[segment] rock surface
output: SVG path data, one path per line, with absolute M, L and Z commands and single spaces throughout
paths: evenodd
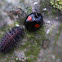
M 57 9 L 53 8 L 49 2 L 49 0 L 44 1 L 46 0 L 0 0 L 0 39 L 4 36 L 5 32 L 8 32 L 12 27 L 17 26 L 15 25 L 22 27 L 20 26 L 24 27 L 25 32 L 24 37 L 24 38 L 19 41 L 15 48 L 12 49 L 9 53 L 5 54 L 0 53 L 0 62 L 22 62 L 20 61 L 25 62 L 61 62 L 62 60 L 62 24 L 61 19 L 62 21 L 62 16 L 61 11 L 60 11 Z M 42 13 L 44 22 L 44 26 L 41 28 L 36 32 L 32 33 L 27 31 L 24 26 L 23 23 L 25 19 L 26 15 L 32 12 L 33 12 L 36 11 Z M 14 14 L 16 13 L 17 15 Z

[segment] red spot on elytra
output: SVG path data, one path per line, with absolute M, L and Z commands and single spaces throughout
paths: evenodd
M 32 17 L 30 15 L 28 18 L 28 21 L 31 21 L 32 19 Z
M 41 26 L 39 24 L 35 24 L 35 27 L 38 28 Z

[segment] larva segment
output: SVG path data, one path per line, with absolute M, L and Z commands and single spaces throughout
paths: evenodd
M 7 33 L 6 34 L 3 38 L 1 42 L 0 43 L 0 51 L 5 53 L 6 52 L 10 50 L 8 49 L 10 49 L 15 45 L 19 38 L 20 39 L 23 35 L 24 31 L 23 28 L 17 27 L 13 28 L 12 29 L 12 30 Z

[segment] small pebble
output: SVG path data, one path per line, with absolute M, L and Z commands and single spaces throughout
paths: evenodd
M 58 17 L 55 18 L 58 19 Z
M 38 2 L 34 2 L 34 5 L 38 4 Z
M 46 33 L 47 34 L 49 34 L 50 30 L 49 28 Z
M 18 27 L 21 25 L 17 24 L 15 25 Z
M 42 46 L 44 50 L 45 49 L 48 47 L 45 45 Z
M 48 8 L 44 8 L 43 11 L 46 11 L 47 9 Z
M 52 59 L 55 59 L 55 57 L 56 56 L 52 55 Z
M 50 24 L 50 21 L 47 21 L 48 24 Z
M 23 61 L 27 60 L 26 59 L 24 52 L 25 51 L 18 51 L 20 52 L 16 51 L 15 52 L 16 57 L 17 56 L 16 60 L 20 59 L 18 60 Z
M 18 60 L 18 58 L 15 59 Z

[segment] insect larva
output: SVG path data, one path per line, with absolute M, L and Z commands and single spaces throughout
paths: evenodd
M 8 50 L 9 52 L 9 48 L 10 50 L 14 45 L 14 43 L 15 45 L 18 40 L 19 39 L 21 39 L 19 38 L 23 36 L 23 32 L 24 32 L 23 28 L 17 27 L 14 28 L 12 28 L 11 31 L 10 31 L 7 33 L 5 35 L 2 39 L 2 41 L 0 43 L 0 51 L 6 53 Z

